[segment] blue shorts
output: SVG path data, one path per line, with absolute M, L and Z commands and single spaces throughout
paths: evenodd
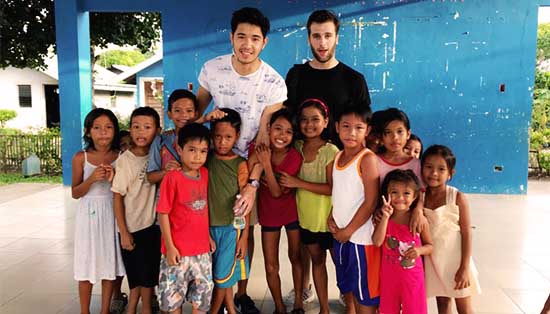
M 231 288 L 240 280 L 247 279 L 249 274 L 249 265 L 247 255 L 243 257 L 238 258 L 235 256 L 237 240 L 240 238 L 242 230 L 237 230 L 231 225 L 227 226 L 214 226 L 210 227 L 210 233 L 216 244 L 216 249 L 213 255 L 213 280 L 216 287 L 223 288 Z
M 343 295 L 352 292 L 359 304 L 366 306 L 379 306 L 379 289 L 380 271 L 381 253 L 380 248 L 373 245 L 361 245 L 350 242 L 341 243 L 335 240 L 334 242 L 333 253 L 338 287 Z

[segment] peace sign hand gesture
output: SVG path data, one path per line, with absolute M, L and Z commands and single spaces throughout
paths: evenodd
M 383 219 L 389 219 L 393 213 L 394 210 L 392 206 L 391 205 L 391 197 L 389 194 L 387 201 L 385 197 L 386 196 L 382 196 L 383 205 L 382 208 Z

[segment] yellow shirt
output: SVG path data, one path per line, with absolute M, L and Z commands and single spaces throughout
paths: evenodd
M 296 197 L 298 210 L 299 222 L 301 227 L 312 232 L 328 232 L 327 221 L 332 205 L 330 196 L 317 194 L 303 189 L 297 189 Z M 326 172 L 326 166 L 333 161 L 338 149 L 334 144 L 327 142 L 324 146 L 320 147 L 314 160 L 310 162 L 303 162 L 300 170 L 297 176 L 302 180 L 313 183 L 327 183 Z M 295 145 L 297 150 L 303 155 L 303 140 L 298 140 Z

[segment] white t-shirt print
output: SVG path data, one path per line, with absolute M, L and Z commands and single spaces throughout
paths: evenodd
M 242 157 L 247 158 L 248 152 L 248 147 L 255 137 L 259 129 L 260 119 L 263 110 L 268 106 L 285 101 L 287 98 L 287 90 L 284 79 L 270 66 L 263 61 L 257 71 L 251 74 L 244 76 L 237 73 L 234 69 L 231 63 L 232 54 L 228 54 L 211 59 L 204 64 L 199 75 L 198 80 L 201 86 L 211 94 L 215 106 L 219 108 L 229 108 L 239 112 L 242 121 L 240 137 L 235 146 L 234 151 Z

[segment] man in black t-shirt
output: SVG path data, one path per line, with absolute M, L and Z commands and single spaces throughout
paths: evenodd
M 347 106 L 357 105 L 362 106 L 370 106 L 370 98 L 367 85 L 363 75 L 336 59 L 335 50 L 338 42 L 339 20 L 335 14 L 327 10 L 319 10 L 312 13 L 307 22 L 308 40 L 314 59 L 304 64 L 295 65 L 287 72 L 286 81 L 288 96 L 283 105 L 295 112 L 303 101 L 309 98 L 321 99 L 327 106 L 329 110 L 329 118 L 330 138 L 333 143 L 342 148 L 341 144 L 335 131 L 334 125 L 340 114 Z M 310 261 L 309 254 L 314 260 L 314 276 L 317 276 L 316 283 L 322 291 L 317 291 L 321 314 L 329 313 L 328 303 L 326 274 L 322 275 L 322 269 L 318 266 L 326 256 L 326 251 L 321 249 L 316 243 L 306 245 L 308 250 L 302 251 L 302 256 L 304 269 L 303 292 L 303 301 L 307 302 L 313 299 L 310 282 Z M 353 298 L 346 294 L 345 301 L 348 313 L 354 313 Z M 286 299 L 292 299 L 295 291 L 291 291 Z
M 335 122 L 343 108 L 352 105 L 360 105 L 369 106 L 371 102 L 366 82 L 363 75 L 336 59 L 335 50 L 338 42 L 339 20 L 333 12 L 326 10 L 319 10 L 312 13 L 307 21 L 308 41 L 314 58 L 310 61 L 303 64 L 294 65 L 288 72 L 286 78 L 286 83 L 288 91 L 288 100 L 283 104 L 294 111 L 305 99 L 316 98 L 325 102 L 329 109 L 330 117 L 329 125 L 333 127 Z M 331 139 L 338 144 L 336 132 L 331 132 Z

